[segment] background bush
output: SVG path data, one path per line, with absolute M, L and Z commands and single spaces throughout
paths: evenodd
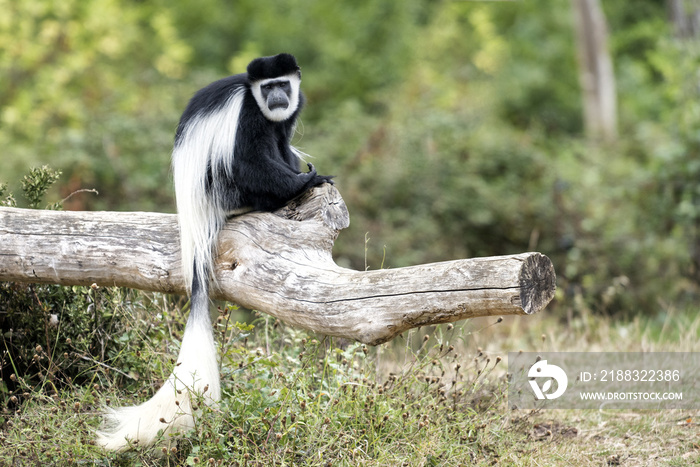
M 553 258 L 561 288 L 554 309 L 591 309 L 607 312 L 654 313 L 661 303 L 685 303 L 696 298 L 700 273 L 698 132 L 699 120 L 697 74 L 700 54 L 697 39 L 675 37 L 662 0 L 605 5 L 618 90 L 620 138 L 614 144 L 593 144 L 584 138 L 570 1 L 556 0 L 546 10 L 530 2 L 429 2 L 424 0 L 343 2 L 242 0 L 224 9 L 216 0 L 120 3 L 105 0 L 50 2 L 42 0 L 4 1 L 0 29 L 0 103 L 1 178 L 12 188 L 29 167 L 49 163 L 64 174 L 52 196 L 59 200 L 80 188 L 95 188 L 100 194 L 84 193 L 66 200 L 67 209 L 174 210 L 169 164 L 173 133 L 180 113 L 192 92 L 214 79 L 242 70 L 252 57 L 286 51 L 296 54 L 301 64 L 308 105 L 294 143 L 312 156 L 320 172 L 334 174 L 352 215 L 351 226 L 338 239 L 335 251 L 338 262 L 357 268 L 404 265 L 472 256 L 496 255 L 537 249 Z
M 0 463 L 11 465 L 73 464 L 88 461 L 96 465 L 212 465 L 326 464 L 411 465 L 534 463 L 553 458 L 572 465 L 611 465 L 638 460 L 684 465 L 697 457 L 696 417 L 674 411 L 629 413 L 518 414 L 506 408 L 499 354 L 513 349 L 696 351 L 700 327 L 696 311 L 700 278 L 700 45 L 695 37 L 676 37 L 663 1 L 604 2 L 618 92 L 619 138 L 613 143 L 600 144 L 585 139 L 570 0 L 534 2 L 239 0 L 225 6 L 215 0 L 115 2 L 110 0 L 0 0 L 0 205 L 47 208 L 175 211 L 169 161 L 175 125 L 191 94 L 214 79 L 242 71 L 253 57 L 287 51 L 300 60 L 308 103 L 293 143 L 311 155 L 320 173 L 333 174 L 351 213 L 351 225 L 339 236 L 333 253 L 339 263 L 359 270 L 539 250 L 553 259 L 558 279 L 557 297 L 540 319 L 473 322 L 412 331 L 376 349 L 306 334 L 262 316 L 253 325 L 237 323 L 231 307 L 220 309 L 216 327 L 221 351 L 224 397 L 218 408 L 199 407 L 196 428 L 178 442 L 111 455 L 92 445 L 102 407 L 142 401 L 151 395 L 170 373 L 187 312 L 186 299 L 110 288 L 0 283 L 0 402 Z M 635 316 L 617 322 L 591 313 Z M 601 436 L 576 438 L 577 429 Z M 689 14 L 698 7 L 685 0 Z

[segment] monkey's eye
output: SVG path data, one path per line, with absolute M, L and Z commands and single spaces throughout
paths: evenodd
M 274 84 L 270 83 L 263 85 L 262 88 L 268 91 L 273 89 L 274 88 Z

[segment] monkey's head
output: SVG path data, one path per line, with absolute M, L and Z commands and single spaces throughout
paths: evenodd
M 301 72 L 294 56 L 285 53 L 273 56 L 258 58 L 252 61 L 247 67 L 247 71 L 252 93 L 262 113 L 268 120 L 278 122 L 287 120 L 295 113 L 299 106 Z

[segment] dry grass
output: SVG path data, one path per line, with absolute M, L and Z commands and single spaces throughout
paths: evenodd
M 159 379 L 167 375 L 170 356 L 174 356 L 183 319 L 176 307 L 157 296 L 143 302 L 133 300 L 112 310 L 129 322 L 128 345 L 105 364 L 135 375 L 146 375 L 136 384 L 106 366 L 95 364 L 80 382 L 54 387 L 45 371 L 43 384 L 21 386 L 6 395 L 0 430 L 0 465 L 16 466 L 35 465 L 159 466 L 190 465 L 356 465 L 373 466 L 396 465 L 420 466 L 455 465 L 559 466 L 570 465 L 677 466 L 699 464 L 698 422 L 700 412 L 591 410 L 508 411 L 505 387 L 508 351 L 700 351 L 700 318 L 691 313 L 671 310 L 656 317 L 619 321 L 588 314 L 561 319 L 544 312 L 536 316 L 481 319 L 413 331 L 377 348 L 315 336 L 289 328 L 271 318 L 259 317 L 253 327 L 237 324 L 228 310 L 222 313 L 218 331 L 222 346 L 225 397 L 216 409 L 200 409 L 197 428 L 180 439 L 118 455 L 104 453 L 92 443 L 93 433 L 99 423 L 98 408 L 114 401 L 142 400 L 157 387 Z M 40 357 L 39 363 L 49 369 L 51 356 Z M 158 320 L 158 333 L 150 326 Z

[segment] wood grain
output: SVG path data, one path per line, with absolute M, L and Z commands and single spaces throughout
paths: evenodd
M 530 314 L 542 310 L 555 295 L 555 275 L 551 260 L 539 253 L 468 259 L 373 271 L 355 271 L 337 266 L 332 257 L 332 248 L 339 231 L 349 224 L 349 215 L 342 198 L 334 186 L 326 184 L 313 190 L 274 213 L 250 213 L 231 219 L 220 234 L 217 252 L 216 282 L 211 295 L 275 316 L 289 324 L 324 334 L 354 339 L 369 344 L 382 343 L 410 328 L 480 316 Z M 133 212 L 66 212 L 0 208 L 0 280 L 68 285 L 112 285 L 169 293 L 185 294 L 181 271 L 177 217 L 172 214 Z

